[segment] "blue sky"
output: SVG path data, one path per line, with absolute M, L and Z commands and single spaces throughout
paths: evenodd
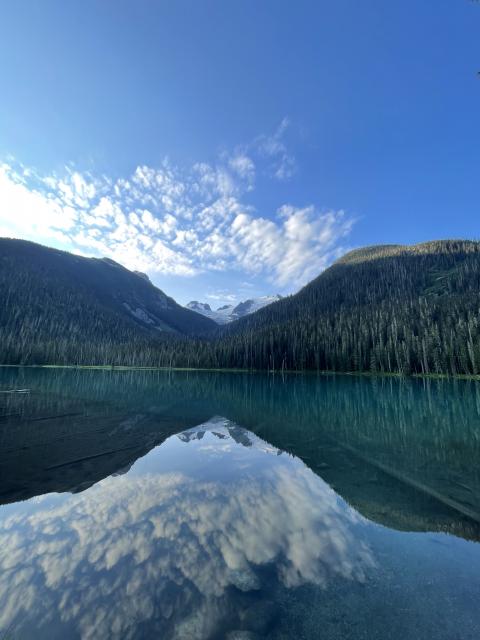
M 480 165 L 480 6 L 466 0 L 345 0 L 305 2 L 196 1 L 154 2 L 147 0 L 24 2 L 3 3 L 0 21 L 0 235 L 27 238 L 87 255 L 108 255 L 129 267 L 147 271 L 155 283 L 182 303 L 198 298 L 215 305 L 269 293 L 295 291 L 348 248 L 375 243 L 410 243 L 445 237 L 478 238 Z

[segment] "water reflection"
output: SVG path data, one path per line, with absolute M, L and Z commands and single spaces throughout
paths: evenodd
M 31 388 L 29 394 L 0 394 L 0 636 L 10 622 L 17 638 L 199 638 L 237 640 L 301 638 L 324 638 L 367 637 L 372 640 L 477 638 L 479 625 L 480 545 L 468 541 L 480 539 L 480 385 L 466 381 L 439 381 L 204 373 L 0 369 L 0 388 Z
M 219 638 L 236 631 L 268 634 L 280 614 L 271 596 L 276 588 L 291 589 L 309 583 L 326 589 L 332 581 L 363 581 L 376 562 L 365 540 L 366 522 L 300 460 L 285 453 L 226 419 L 218 418 L 165 439 L 164 443 L 136 462 L 127 474 L 107 478 L 80 494 L 65 496 L 51 495 L 3 508 L 0 532 L 0 628 L 13 624 L 22 638 L 34 637 L 131 638 L 153 637 L 186 639 Z
M 471 539 L 480 540 L 480 385 L 472 381 L 371 379 L 349 377 L 279 376 L 215 373 L 38 370 L 0 369 L 0 387 L 32 388 L 30 395 L 0 395 L 0 502 L 7 503 L 54 491 L 81 491 L 109 475 L 127 471 L 135 461 L 171 435 L 217 415 L 223 415 L 249 429 L 278 448 L 292 453 L 301 459 L 367 518 L 400 530 L 446 531 Z

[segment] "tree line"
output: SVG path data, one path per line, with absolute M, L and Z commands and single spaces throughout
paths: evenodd
M 97 308 L 90 305 L 87 296 L 60 291 L 50 282 L 40 294 L 26 278 L 0 272 L 0 289 L 5 302 L 0 310 L 1 362 L 9 364 L 96 364 L 138 366 L 222 368 L 279 371 L 341 371 L 412 374 L 480 374 L 480 243 L 465 241 L 443 241 L 410 247 L 388 246 L 355 251 L 336 263 L 298 293 L 203 337 L 160 334 L 156 337 L 134 329 L 113 313 L 106 312 L 99 316 Z

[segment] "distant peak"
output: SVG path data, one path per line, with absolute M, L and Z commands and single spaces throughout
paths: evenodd
M 185 306 L 188 308 L 192 310 L 199 311 L 211 311 L 211 306 L 207 303 L 203 303 L 196 301 L 191 301 Z
M 236 305 L 232 304 L 226 304 L 213 311 L 209 304 L 196 301 L 189 302 L 186 307 L 210 318 L 220 325 L 227 324 L 244 316 L 252 313 L 272 303 L 279 301 L 283 297 L 278 294 L 274 295 L 268 295 L 250 299 L 240 302 Z

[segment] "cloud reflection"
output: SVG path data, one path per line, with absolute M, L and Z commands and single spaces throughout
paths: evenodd
M 278 587 L 291 588 L 310 583 L 324 588 L 334 579 L 362 580 L 374 563 L 370 550 L 362 540 L 363 519 L 347 506 L 329 487 L 299 460 L 283 454 L 252 434 L 224 420 L 215 420 L 171 438 L 138 462 L 127 475 L 107 478 L 81 494 L 62 496 L 33 505 L 31 500 L 0 520 L 0 630 L 12 624 L 26 637 L 52 637 L 52 628 L 60 637 L 103 638 L 131 638 L 148 636 L 187 640 L 207 639 L 219 629 L 242 628 L 247 595 Z

